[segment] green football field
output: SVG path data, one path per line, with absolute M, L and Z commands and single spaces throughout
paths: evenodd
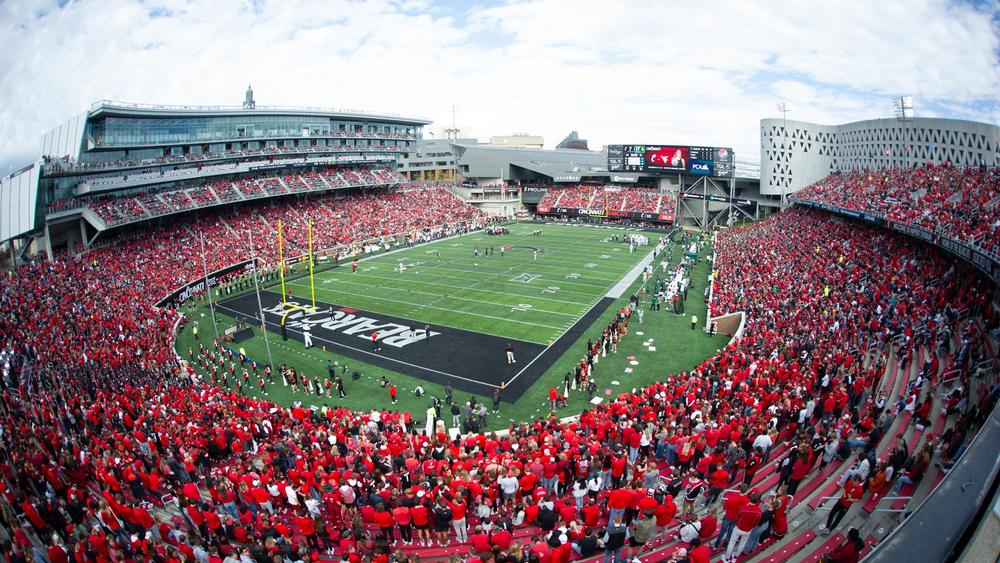
M 641 231 L 573 226 L 514 224 L 509 235 L 489 236 L 479 232 L 375 256 L 359 262 L 357 272 L 346 266 L 325 271 L 314 276 L 316 302 L 347 304 L 353 307 L 435 325 L 452 327 L 543 344 L 556 340 L 613 287 L 652 247 L 654 240 L 630 253 L 628 244 L 611 242 L 613 237 Z M 287 284 L 296 300 L 307 301 L 310 297 L 311 287 L 307 276 Z M 510 245 L 501 255 L 501 245 Z
M 476 233 L 361 259 L 354 274 L 347 262 L 335 267 L 322 263 L 315 279 L 316 301 L 362 309 L 402 318 L 525 341 L 542 346 L 557 338 L 627 275 L 653 246 L 640 247 L 631 255 L 627 245 L 604 241 L 615 234 L 644 233 L 653 242 L 665 233 L 536 223 L 511 224 L 511 234 L 497 237 Z M 567 407 L 553 414 L 567 416 L 593 406 L 595 399 L 609 400 L 619 393 L 657 381 L 684 370 L 691 369 L 727 343 L 724 335 L 711 336 L 689 327 L 692 313 L 703 321 L 708 310 L 701 296 L 711 267 L 703 258 L 712 252 L 707 247 L 691 275 L 693 284 L 684 315 L 648 310 L 648 298 L 641 303 L 646 312 L 643 325 L 633 322 L 617 353 L 602 359 L 593 372 L 599 386 L 596 398 L 578 390 L 571 393 Z M 359 379 L 346 378 L 347 399 L 295 393 L 278 383 L 262 394 L 252 385 L 244 392 L 286 405 L 296 403 L 364 410 L 385 408 L 410 412 L 421 421 L 432 396 L 443 397 L 442 385 L 342 355 L 337 349 L 320 345 L 307 349 L 297 340 L 282 341 L 276 329 L 270 329 L 268 343 L 258 329 L 251 339 L 229 347 L 242 348 L 261 364 L 267 362 L 269 348 L 273 365 L 288 364 L 309 377 L 326 378 L 328 363 L 363 374 Z M 633 281 L 601 314 L 588 316 L 573 328 L 583 334 L 546 369 L 515 402 L 504 402 L 498 415 L 489 414 L 485 428 L 496 429 L 549 414 L 547 400 L 549 388 L 561 385 L 564 374 L 581 360 L 587 338 L 596 338 L 632 294 L 642 290 L 641 277 Z M 203 335 L 212 335 L 210 306 L 203 298 L 188 303 L 184 309 L 190 318 L 201 319 Z M 307 301 L 311 289 L 301 263 L 289 282 L 295 301 Z M 190 323 L 178 335 L 176 343 L 179 355 L 186 360 L 197 346 Z M 683 257 L 678 244 L 654 262 L 672 267 Z M 386 390 L 377 383 L 384 376 L 399 387 L 398 404 L 389 403 Z M 219 334 L 234 323 L 232 315 L 217 309 Z M 474 257 L 474 247 L 494 247 L 494 255 Z M 498 250 L 501 243 L 513 245 L 501 258 Z M 427 392 L 422 398 L 411 393 L 419 385 Z M 456 400 L 469 400 L 468 392 L 458 392 Z M 532 248 L 542 249 L 535 261 Z M 266 289 L 278 292 L 276 283 Z M 541 237 L 530 234 L 541 229 Z

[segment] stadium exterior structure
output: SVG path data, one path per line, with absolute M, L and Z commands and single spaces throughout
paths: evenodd
M 785 197 L 818 181 L 833 172 L 865 169 L 910 168 L 931 164 L 949 163 L 960 166 L 1000 166 L 1000 129 L 997 125 L 954 119 L 930 118 L 888 118 L 867 120 L 838 125 L 828 125 L 766 117 L 760 121 L 761 162 L 760 191 L 762 195 Z
M 675 196 L 698 180 L 694 177 L 665 174 L 608 172 L 607 167 L 607 152 L 564 148 L 549 149 L 505 147 L 480 143 L 474 138 L 424 139 L 416 150 L 401 154 L 399 172 L 411 180 L 455 180 L 454 193 L 464 201 L 478 207 L 491 214 L 510 215 L 521 209 L 533 211 L 550 186 L 569 186 L 581 183 L 643 187 L 657 189 Z M 759 195 L 759 168 L 754 164 L 737 159 L 735 185 L 737 197 L 751 199 L 776 211 L 779 201 Z M 713 208 L 722 208 L 719 204 L 712 203 Z
M 333 165 L 363 165 L 394 169 L 399 154 L 416 149 L 430 120 L 348 110 L 305 107 L 257 106 L 250 89 L 242 106 L 169 106 L 100 101 L 44 135 L 36 162 L 1 180 L 0 194 L 0 242 L 10 241 L 11 253 L 38 252 L 89 247 L 103 231 L 124 225 L 108 223 L 88 206 L 104 196 L 151 194 L 166 188 L 179 189 L 212 181 Z M 209 197 L 178 209 L 171 205 L 147 210 L 136 222 L 199 208 L 236 203 L 252 198 L 234 189 L 234 198 L 224 198 L 210 192 Z M 295 193 L 321 191 L 338 186 L 312 184 Z

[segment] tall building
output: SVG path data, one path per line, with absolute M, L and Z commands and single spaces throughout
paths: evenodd
M 585 139 L 580 139 L 577 131 L 573 130 L 555 147 L 558 149 L 566 149 L 589 150 L 587 140 Z
M 918 166 L 947 163 L 962 166 L 1000 166 L 1000 129 L 997 125 L 952 119 L 928 118 L 911 118 L 900 120 L 893 118 L 868 120 L 839 125 L 826 125 L 768 117 L 760 121 L 761 157 L 761 193 L 765 195 L 788 195 L 816 182 L 833 172 L 852 170 Z
M 491 146 L 514 148 L 521 149 L 541 149 L 544 144 L 544 140 L 541 136 L 518 133 L 520 134 L 516 134 L 503 136 L 494 136 L 490 137 L 490 142 L 485 144 Z
M 290 187 L 280 178 L 271 189 L 256 191 L 228 188 L 243 177 L 287 173 L 332 166 L 376 166 L 395 170 L 399 155 L 416 149 L 430 120 L 395 115 L 313 107 L 259 106 L 250 87 L 241 106 L 156 105 L 101 101 L 42 136 L 37 161 L 3 180 L 0 191 L 0 242 L 17 239 L 19 249 L 34 241 L 48 250 L 91 244 L 101 232 L 129 224 L 204 207 L 230 204 L 254 198 L 326 190 L 335 187 L 324 181 L 306 181 L 296 175 Z M 95 211 L 110 199 L 138 195 L 125 217 Z M 224 182 L 219 190 L 198 188 L 215 181 Z

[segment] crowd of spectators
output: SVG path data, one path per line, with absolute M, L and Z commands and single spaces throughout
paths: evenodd
M 621 185 L 596 186 L 592 185 L 572 185 L 568 186 L 550 186 L 546 194 L 538 205 L 543 207 L 554 208 L 558 207 L 575 208 L 606 209 L 610 212 L 660 213 L 661 210 L 673 210 L 675 200 L 671 195 L 661 193 L 658 189 Z
M 335 167 L 326 167 L 316 171 L 281 176 L 248 177 L 230 181 L 214 181 L 195 188 L 186 187 L 144 191 L 136 195 L 111 196 L 107 195 L 79 198 L 74 205 L 68 205 L 62 199 L 49 206 L 49 213 L 75 208 L 81 205 L 88 206 L 111 226 L 147 219 L 174 212 L 248 199 L 328 190 L 332 187 L 371 186 L 399 183 L 405 181 L 397 172 L 387 169 L 351 169 Z
M 657 189 L 647 188 L 617 187 L 612 189 L 605 188 L 609 210 L 649 213 L 657 213 L 660 207 L 662 195 Z
M 921 168 L 835 173 L 797 193 L 794 197 L 801 200 L 831 205 L 871 214 L 899 222 L 918 226 L 996 254 L 1000 254 L 1000 169 L 927 165 Z
M 595 186 L 583 185 L 574 185 L 563 187 L 550 187 L 543 198 L 539 203 L 540 206 L 557 207 L 582 208 L 588 208 L 595 195 L 596 191 Z
M 877 353 L 866 363 L 867 350 L 882 351 L 894 337 L 935 343 L 960 328 L 959 310 L 988 311 L 989 287 L 971 272 L 902 237 L 840 222 L 820 212 L 795 209 L 718 237 L 713 311 L 744 310 L 748 316 L 744 336 L 689 372 L 665 374 L 660 382 L 610 399 L 569 422 L 548 418 L 517 422 L 505 434 L 425 435 L 411 413 L 283 406 L 202 383 L 192 368 L 175 361 L 172 333 L 180 312 L 150 305 L 179 284 L 203 274 L 194 231 L 182 223 L 53 263 L 31 263 L 0 279 L 0 345 L 6 361 L 0 407 L 0 551 L 7 560 L 96 561 L 141 560 L 229 563 L 274 560 L 406 561 L 460 551 L 467 562 L 564 562 L 606 551 L 613 557 L 643 551 L 666 537 L 694 563 L 710 561 L 713 538 L 728 558 L 788 531 L 784 516 L 790 501 L 783 488 L 770 495 L 744 487 L 722 501 L 722 489 L 750 482 L 779 447 L 808 451 L 814 441 L 845 440 L 861 433 L 882 374 Z M 282 218 L 290 237 L 300 240 L 307 217 L 323 224 L 324 242 L 346 242 L 479 216 L 444 189 L 422 188 L 312 199 L 296 208 L 277 203 L 200 221 L 210 271 L 243 258 L 242 234 L 254 221 Z M 218 342 L 207 341 L 198 354 L 214 363 L 243 362 Z M 814 466 L 795 470 L 795 482 L 809 477 Z M 773 514 L 766 530 L 757 529 L 764 511 Z M 959 420 L 978 409 L 971 396 Z M 258 252 L 273 260 L 273 250 L 258 242 Z M 610 334 L 627 335 L 625 319 Z

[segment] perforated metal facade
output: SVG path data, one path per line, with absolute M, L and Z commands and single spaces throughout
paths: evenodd
M 922 166 L 929 163 L 940 164 L 946 162 L 964 166 L 1000 166 L 1000 126 L 954 119 L 921 118 L 905 121 L 894 119 L 877 119 L 832 126 L 777 118 L 761 120 L 761 194 L 776 195 L 793 193 L 836 171 Z

